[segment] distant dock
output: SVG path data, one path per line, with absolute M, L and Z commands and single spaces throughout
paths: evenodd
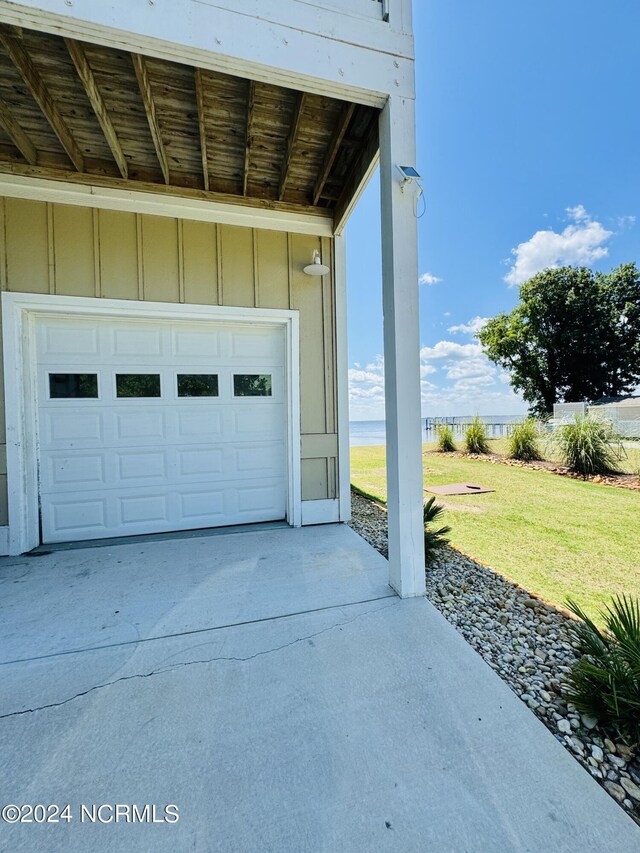
M 460 417 L 429 417 L 425 419 L 425 432 L 429 435 L 434 436 L 439 425 L 446 425 L 451 428 L 455 435 L 462 435 L 475 418 L 469 416 L 464 416 Z M 492 438 L 509 437 L 520 418 L 507 419 L 506 415 L 503 419 L 499 417 L 494 420 L 481 418 L 482 422 L 486 428 L 488 436 Z

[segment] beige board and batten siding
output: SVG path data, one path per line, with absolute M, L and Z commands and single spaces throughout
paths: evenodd
M 288 233 L 18 199 L 0 198 L 0 289 L 8 291 L 240 307 L 297 309 L 300 317 L 301 452 L 303 502 L 338 498 L 338 451 L 336 398 L 335 293 L 333 276 L 309 277 L 302 272 L 317 247 L 333 269 L 332 240 Z M 0 370 L 0 526 L 7 524 L 6 458 L 3 375 Z

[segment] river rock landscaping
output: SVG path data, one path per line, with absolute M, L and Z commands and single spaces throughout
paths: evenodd
M 600 729 L 597 720 L 580 714 L 574 706 L 563 699 L 563 685 L 566 675 L 578 658 L 577 646 L 571 631 L 572 617 L 540 599 L 483 565 L 449 546 L 443 546 L 436 554 L 426 571 L 427 596 L 431 602 L 551 731 L 556 738 L 640 825 L 640 757 L 611 733 Z M 352 528 L 387 557 L 387 520 L 385 507 L 354 491 Z
M 440 456 L 489 462 L 493 464 L 502 464 L 518 468 L 525 468 L 544 471 L 553 474 L 580 480 L 603 484 L 640 492 L 640 474 L 618 473 L 591 475 L 583 476 L 567 467 L 547 460 L 525 461 L 512 459 L 504 455 L 490 453 L 486 454 L 473 454 L 456 451 L 445 453 L 437 451 Z M 425 459 L 436 451 L 425 451 L 423 455 Z

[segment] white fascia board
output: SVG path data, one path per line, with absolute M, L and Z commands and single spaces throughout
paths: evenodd
M 340 9 L 323 4 L 320 0 L 309 2 L 305 0 L 279 0 L 278 4 L 270 0 L 193 0 L 213 9 L 230 11 L 281 27 L 308 33 L 350 45 L 409 59 L 413 58 L 413 38 L 406 33 L 398 31 L 383 20 L 380 4 L 376 7 L 371 0 L 365 0 L 366 6 L 371 8 L 371 14 L 360 14 L 354 9 L 344 8 Z
M 32 177 L 7 174 L 0 174 L 0 196 L 65 204 L 186 219 L 324 237 L 330 237 L 333 233 L 333 217 L 309 215 L 237 204 L 187 198 L 163 193 L 119 189 Z
M 20 3 L 0 0 L 0 22 L 145 54 L 275 84 L 379 107 L 383 106 L 389 94 L 415 98 L 412 35 L 394 33 L 386 23 L 359 18 L 289 0 L 274 4 L 265 0 L 245 0 L 241 8 L 225 8 L 225 0 L 174 0 L 170 3 L 115 3 L 110 0 L 78 0 L 70 7 L 62 0 L 24 0 Z M 369 47 L 357 43 L 357 32 L 370 33 L 375 46 Z M 278 6 L 279 12 L 267 14 L 267 9 Z M 250 11 L 259 5 L 260 13 Z M 268 18 L 283 19 L 275 23 Z

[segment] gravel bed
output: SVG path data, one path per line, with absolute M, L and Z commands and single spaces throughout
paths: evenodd
M 640 825 L 640 758 L 610 733 L 600 729 L 596 720 L 580 714 L 562 695 L 564 677 L 579 656 L 570 628 L 573 619 L 485 566 L 450 547 L 443 547 L 426 572 L 427 596 L 434 605 L 521 699 L 544 723 L 574 757 Z M 384 508 L 354 491 L 351 527 L 387 557 L 387 517 Z
M 578 474 L 567 467 L 545 460 L 540 460 L 527 462 L 519 460 L 511 459 L 504 455 L 492 453 L 484 454 L 471 454 L 460 451 L 445 453 L 430 450 L 423 452 L 423 457 L 427 458 L 432 454 L 442 458 L 450 457 L 488 462 L 495 464 L 501 464 L 514 467 L 545 471 L 554 474 L 574 479 L 592 482 L 631 490 L 640 491 L 640 474 L 612 473 L 608 475 L 589 475 L 585 476 Z

